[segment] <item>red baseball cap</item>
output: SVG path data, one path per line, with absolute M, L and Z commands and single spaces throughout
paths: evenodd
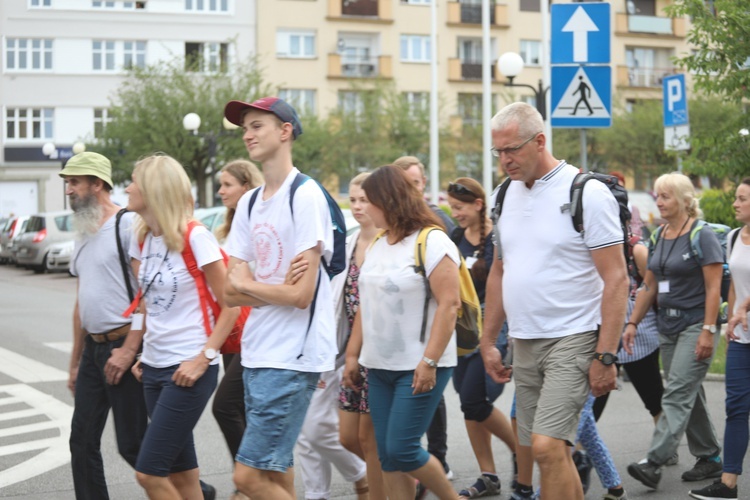
M 293 128 L 293 135 L 295 139 L 303 133 L 302 126 L 298 115 L 295 109 L 285 101 L 277 97 L 268 96 L 259 99 L 251 103 L 247 103 L 242 101 L 230 101 L 225 107 L 224 113 L 227 120 L 232 123 L 238 126 L 242 126 L 242 119 L 244 111 L 251 108 L 272 113 L 283 122 L 292 124 Z

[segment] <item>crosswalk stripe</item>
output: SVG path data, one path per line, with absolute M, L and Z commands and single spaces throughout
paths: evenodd
M 43 415 L 43 412 L 39 409 L 27 409 L 23 410 L 13 411 L 8 412 L 0 413 L 0 421 L 6 421 L 16 419 L 24 418 L 39 415 Z
M 12 404 L 23 403 L 24 401 L 21 397 L 11 396 L 8 397 L 0 398 L 0 406 L 10 405 Z
M 58 381 L 66 381 L 69 377 L 67 372 L 47 365 L 22 355 L 0 347 L 0 372 L 24 383 L 32 383 Z
M 62 422 L 51 420 L 52 421 L 39 422 L 37 423 L 11 427 L 6 429 L 0 429 L 0 437 L 17 436 L 22 434 L 41 431 L 51 429 L 56 429 L 61 428 Z
M 0 456 L 7 456 L 19 453 L 49 448 L 57 443 L 61 438 L 47 438 L 36 440 L 13 444 L 12 445 L 0 446 Z

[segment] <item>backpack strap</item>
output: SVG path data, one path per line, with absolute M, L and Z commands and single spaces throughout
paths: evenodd
M 212 331 L 208 309 L 210 305 L 214 314 L 214 318 L 218 318 L 218 305 L 210 297 L 205 276 L 201 269 L 199 268 L 190 244 L 190 237 L 192 230 L 196 227 L 202 224 L 195 220 L 190 220 L 187 225 L 187 229 L 185 235 L 184 248 L 182 252 L 182 256 L 188 271 L 195 280 L 198 292 L 203 317 L 204 327 L 208 336 Z
M 135 297 L 132 284 L 130 278 L 130 274 L 123 247 L 120 230 L 120 223 L 123 215 L 128 212 L 127 208 L 124 208 L 117 212 L 115 222 L 115 229 L 116 241 L 119 259 L 129 299 L 132 303 Z
M 466 229 L 459 226 L 456 226 L 450 235 L 450 238 L 457 247 L 459 245 L 465 233 Z M 483 242 L 480 242 L 480 247 L 482 243 Z
M 730 232 L 728 236 L 728 240 L 727 253 L 725 257 L 727 262 L 729 261 L 729 257 L 740 234 L 742 228 L 735 228 Z
M 294 211 L 293 202 L 294 196 L 298 188 L 305 182 L 310 179 L 310 177 L 298 171 L 290 186 L 289 197 L 289 201 L 290 209 L 293 219 L 294 215 Z
M 664 225 L 661 225 L 655 229 L 651 234 L 649 238 L 649 243 L 648 247 L 649 253 L 649 260 L 655 251 L 656 246 L 661 236 L 662 230 L 663 232 Z
M 427 317 L 428 313 L 429 301 L 431 297 L 431 288 L 426 273 L 425 263 L 426 259 L 426 245 L 428 234 L 434 230 L 442 230 L 436 226 L 428 226 L 420 229 L 415 245 L 415 255 L 414 253 L 415 264 L 414 268 L 416 273 L 421 274 L 424 279 L 425 291 L 425 302 L 423 308 L 423 317 L 420 336 L 420 342 L 424 343 L 426 334 Z
M 692 252 L 700 266 L 703 258 L 703 252 L 700 243 L 700 234 L 703 227 L 706 226 L 706 222 L 698 218 L 691 229 L 690 234 L 690 244 Z
M 251 195 L 248 205 L 248 221 L 250 218 L 252 209 L 257 199 L 260 188 L 256 188 Z
M 591 179 L 595 177 L 590 173 L 577 173 L 571 185 L 570 192 L 570 202 L 569 209 L 572 217 L 572 221 L 574 228 L 577 232 L 582 234 L 584 230 L 583 219 L 583 205 L 582 200 L 584 185 Z
M 497 191 L 496 202 L 491 214 L 493 225 L 497 225 L 500 215 L 501 215 L 504 199 L 511 182 L 511 178 L 509 177 L 498 187 Z

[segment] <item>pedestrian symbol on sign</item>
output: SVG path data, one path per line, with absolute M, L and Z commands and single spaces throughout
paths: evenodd
M 591 95 L 591 88 L 582 80 L 584 80 L 583 76 L 579 76 L 580 83 L 578 89 L 572 94 L 581 93 L 578 100 L 571 115 L 576 115 L 579 105 L 582 103 L 588 108 L 590 117 L 594 112 L 589 103 L 587 97 Z

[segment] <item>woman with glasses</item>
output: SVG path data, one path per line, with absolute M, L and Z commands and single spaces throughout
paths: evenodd
M 492 435 L 496 436 L 507 445 L 512 454 L 515 450 L 515 438 L 510 422 L 493 404 L 503 391 L 504 385 L 495 382 L 487 375 L 480 352 L 476 351 L 459 358 L 453 377 L 453 385 L 459 395 L 467 431 L 481 474 L 471 486 L 460 491 L 461 498 L 475 498 L 499 494 L 501 485 L 496 470 L 491 443 Z M 452 216 L 459 225 L 451 234 L 451 238 L 463 256 L 470 271 L 480 302 L 484 309 L 485 285 L 489 269 L 492 264 L 494 248 L 491 239 L 492 224 L 487 214 L 485 191 L 479 183 L 473 179 L 462 177 L 449 184 L 447 193 Z M 507 326 L 498 337 L 497 345 L 504 357 L 507 346 Z
M 427 429 L 456 363 L 455 323 L 460 302 L 458 267 L 460 260 L 457 248 L 442 230 L 440 219 L 430 209 L 419 192 L 399 167 L 389 165 L 376 169 L 362 184 L 368 203 L 366 211 L 373 223 L 384 231 L 370 247 L 359 275 L 360 306 L 355 317 L 346 354 L 344 386 L 352 388 L 358 385 L 360 365 L 368 368 L 369 402 L 386 492 L 391 499 L 410 499 L 416 496 L 415 478 L 442 500 L 456 500 L 456 495 L 439 460 L 420 446 L 420 439 Z M 422 229 L 437 227 L 426 236 L 424 276 L 415 271 L 415 250 L 418 236 Z

